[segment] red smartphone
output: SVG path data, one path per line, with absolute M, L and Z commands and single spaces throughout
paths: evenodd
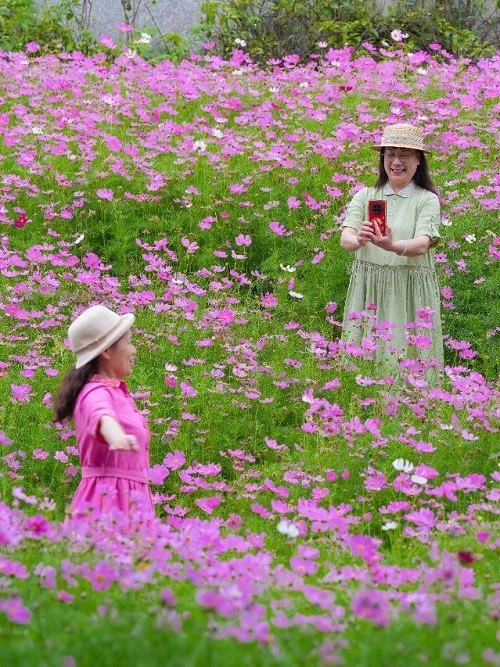
M 386 201 L 382 200 L 369 200 L 368 207 L 368 220 L 371 222 L 377 222 L 379 226 L 381 234 L 386 237 L 387 225 L 387 206 Z

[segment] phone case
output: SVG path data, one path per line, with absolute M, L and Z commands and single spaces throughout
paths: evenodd
M 376 221 L 378 224 L 382 235 L 385 236 L 387 227 L 387 203 L 383 200 L 369 200 L 368 209 L 368 218 L 370 222 Z

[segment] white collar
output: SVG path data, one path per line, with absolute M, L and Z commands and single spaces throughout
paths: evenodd
M 383 187 L 383 194 L 388 196 L 393 195 L 397 195 L 405 198 L 411 196 L 414 192 L 416 188 L 415 182 L 411 181 L 409 185 L 408 185 L 403 189 L 396 193 L 392 188 L 388 181 Z

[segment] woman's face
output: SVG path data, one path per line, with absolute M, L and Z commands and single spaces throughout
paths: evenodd
M 420 163 L 419 152 L 412 149 L 392 147 L 386 147 L 384 150 L 384 168 L 387 174 L 390 186 L 397 192 L 403 189 L 410 184 Z
M 115 343 L 102 354 L 101 359 L 101 365 L 107 376 L 121 379 L 131 374 L 133 370 L 135 358 L 136 349 L 131 340 L 131 332 L 129 330 Z

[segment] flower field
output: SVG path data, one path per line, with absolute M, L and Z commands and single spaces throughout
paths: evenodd
M 421 665 L 499 665 L 500 436 L 499 362 L 500 55 L 474 63 L 455 59 L 434 44 L 432 55 L 395 49 L 380 54 L 367 44 L 363 54 L 322 49 L 305 64 L 290 56 L 259 70 L 240 49 L 227 62 L 208 52 L 175 65 L 168 61 L 152 64 L 131 53 L 116 57 L 72 54 L 37 56 L 36 44 L 23 53 L 0 53 L 0 657 L 8 667 L 168 666 Z M 439 382 L 432 382 L 417 360 L 402 363 L 397 373 L 380 377 L 371 364 L 376 335 L 358 348 L 341 342 L 341 321 L 352 256 L 339 248 L 339 232 L 346 205 L 357 189 L 376 180 L 376 155 L 371 148 L 385 124 L 406 121 L 424 126 L 432 171 L 443 205 L 442 241 L 436 256 L 442 299 L 446 366 Z M 65 511 L 80 479 L 73 425 L 52 424 L 51 400 L 73 359 L 66 336 L 70 321 L 94 302 L 135 315 L 136 367 L 128 385 L 152 432 L 150 478 L 156 501 L 156 521 L 145 520 L 139 499 L 132 523 L 120 517 L 73 519 Z

